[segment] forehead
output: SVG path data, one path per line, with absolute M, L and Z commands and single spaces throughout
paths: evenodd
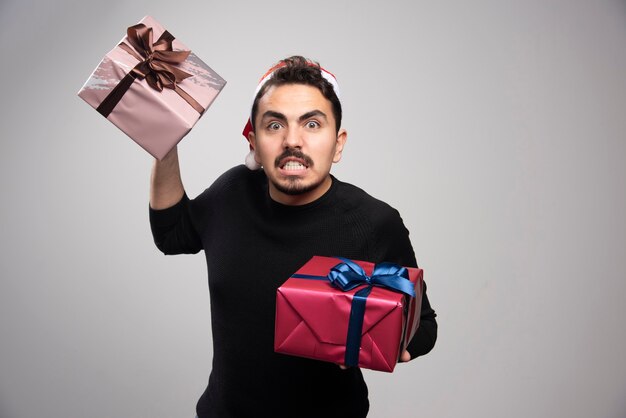
M 318 88 L 309 85 L 299 84 L 287 84 L 283 85 L 270 87 L 264 95 L 260 99 L 258 103 L 258 114 L 261 115 L 268 110 L 281 112 L 286 115 L 293 114 L 297 115 L 314 110 L 320 110 L 330 116 L 332 115 L 332 105 L 330 101 L 324 97 Z

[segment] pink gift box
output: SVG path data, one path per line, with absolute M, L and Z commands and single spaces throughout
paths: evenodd
M 107 53 L 79 92 L 78 95 L 129 136 L 138 144 L 156 158 L 161 159 L 187 134 L 218 95 L 227 82 L 222 78 L 192 52 L 182 62 L 169 65 L 186 73 L 185 78 L 170 85 L 159 91 L 151 86 L 146 78 L 135 76 L 143 70 L 137 68 L 139 63 L 153 60 L 152 53 L 138 50 L 127 36 L 122 39 L 120 44 Z M 139 23 L 152 30 L 152 41 L 156 47 L 161 39 L 172 38 L 160 23 L 147 15 Z M 119 95 L 120 91 L 112 94 L 113 90 L 119 85 L 131 84 L 118 100 L 113 100 L 112 109 L 104 109 L 103 101 L 111 105 L 111 98 Z M 172 51 L 189 51 L 188 47 L 174 38 L 171 42 Z M 159 53 L 155 53 L 154 61 L 159 57 Z M 157 62 L 156 68 L 164 67 Z M 164 72 L 166 81 L 169 73 Z
M 344 291 L 332 285 L 326 277 L 332 268 L 343 261 L 337 258 L 315 256 L 290 277 L 277 291 L 275 333 L 274 348 L 276 352 L 331 362 L 345 365 L 347 337 L 353 300 L 355 293 L 368 285 L 363 285 L 348 291 Z M 406 347 L 418 328 L 420 315 L 423 283 L 423 270 L 416 268 L 407 268 L 410 285 L 415 291 L 415 297 L 410 297 L 402 293 L 374 285 L 365 302 L 365 310 L 358 348 L 358 367 L 389 372 L 393 371 L 401 353 Z M 374 271 L 374 264 L 369 262 L 355 261 L 369 276 Z

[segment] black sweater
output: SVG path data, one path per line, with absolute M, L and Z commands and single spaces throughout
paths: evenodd
M 156 245 L 165 254 L 194 253 L 205 250 L 208 270 L 214 355 L 208 387 L 197 404 L 198 418 L 261 417 L 365 417 L 369 406 L 366 386 L 359 368 L 343 370 L 334 364 L 274 353 L 273 344 L 276 290 L 285 280 L 314 255 L 343 257 L 374 262 L 387 261 L 410 267 L 417 265 L 408 234 L 397 211 L 385 203 L 373 198 L 357 187 L 333 179 L 331 189 L 317 200 L 304 206 L 288 206 L 277 203 L 269 197 L 267 179 L 262 171 L 251 172 L 242 165 L 229 170 L 193 201 L 185 197 L 173 207 L 163 210 L 150 210 L 150 221 Z M 436 315 L 429 303 L 424 286 L 420 326 L 408 349 L 413 358 L 428 353 L 434 345 L 437 333 Z

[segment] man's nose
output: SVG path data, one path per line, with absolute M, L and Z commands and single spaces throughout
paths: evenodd
M 286 128 L 283 140 L 283 144 L 284 148 L 301 148 L 303 139 L 301 130 L 296 127 L 291 127 L 287 129 Z

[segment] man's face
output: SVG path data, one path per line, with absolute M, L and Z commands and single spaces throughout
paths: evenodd
M 301 84 L 289 84 L 276 87 L 271 87 L 259 101 L 255 124 L 255 132 L 249 133 L 249 140 L 255 150 L 257 162 L 261 163 L 268 178 L 270 195 L 275 201 L 290 205 L 302 205 L 313 201 L 322 196 L 330 187 L 332 181 L 329 174 L 332 164 L 339 161 L 347 136 L 346 130 L 341 129 L 337 134 L 331 102 L 325 98 L 317 88 Z

